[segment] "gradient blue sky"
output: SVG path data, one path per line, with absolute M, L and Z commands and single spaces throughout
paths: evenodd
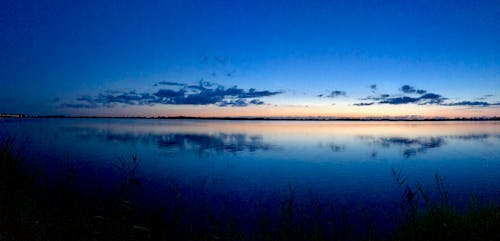
M 32 114 L 105 115 L 129 116 L 134 115 L 251 116 L 384 116 L 407 115 L 440 116 L 500 116 L 500 1 L 165 1 L 35 1 L 5 0 L 0 2 L 0 112 L 16 112 Z M 158 82 L 174 82 L 178 85 L 165 85 Z

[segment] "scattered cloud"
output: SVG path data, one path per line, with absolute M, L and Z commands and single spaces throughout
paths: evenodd
M 66 108 L 70 108 L 87 109 L 96 108 L 97 106 L 98 105 L 93 105 L 82 103 L 64 103 L 59 106 L 61 107 Z
M 485 100 L 491 97 L 493 97 L 493 95 L 492 94 L 489 94 L 485 95 L 481 97 L 476 98 L 476 100 Z
M 375 84 L 370 85 L 369 87 L 373 93 L 374 92 L 377 91 L 377 85 Z
M 369 106 L 375 104 L 374 102 L 362 102 L 360 103 L 355 103 L 352 105 L 357 106 Z
M 155 86 L 160 85 L 178 86 L 184 86 L 187 84 L 176 82 L 165 81 L 161 81 L 157 83 L 156 82 Z
M 344 91 L 335 90 L 333 91 L 327 96 L 325 97 L 335 98 L 333 97 L 342 96 L 346 96 L 346 92 Z
M 246 100 L 242 99 L 237 99 L 235 100 L 226 100 L 219 103 L 218 102 L 218 106 L 222 107 L 226 106 L 239 107 L 244 107 L 248 106 L 248 102 Z
M 170 86 L 170 88 L 163 88 L 151 93 L 139 93 L 133 90 L 128 92 L 118 91 L 108 91 L 101 93 L 94 97 L 90 96 L 82 96 L 78 98 L 72 103 L 64 103 L 60 105 L 61 107 L 72 108 L 85 108 L 112 107 L 118 105 L 146 105 L 150 106 L 158 104 L 179 105 L 214 105 L 222 107 L 227 106 L 244 107 L 250 105 L 261 105 L 266 104 L 260 98 L 277 95 L 283 93 L 280 91 L 258 90 L 251 88 L 247 90 L 235 86 L 228 88 L 208 82 L 201 81 L 196 85 L 190 85 L 173 82 L 160 82 L 156 84 Z
M 251 104 L 258 105 L 263 105 L 264 103 L 264 102 L 258 99 L 254 99 L 250 101 Z
M 388 97 L 384 99 L 383 99 L 378 103 L 383 104 L 391 104 L 395 105 L 412 103 L 420 105 L 435 104 L 439 104 L 443 102 L 447 98 L 444 98 L 440 95 L 432 93 L 426 93 L 428 94 L 424 94 L 419 97 L 410 97 L 406 96 L 398 97 Z
M 367 106 L 377 104 L 401 105 L 404 104 L 429 105 L 454 106 L 479 106 L 484 107 L 496 105 L 500 105 L 500 102 L 493 103 L 484 101 L 464 101 L 452 102 L 448 101 L 449 99 L 439 94 L 431 93 L 427 91 L 422 89 L 418 89 L 413 86 L 408 85 L 404 85 L 399 88 L 400 91 L 404 93 L 403 95 L 399 94 L 382 94 L 375 96 L 368 96 L 359 100 L 367 100 L 370 102 L 362 102 L 352 104 L 355 106 Z M 492 96 L 490 95 L 485 95 L 483 99 Z
M 416 93 L 417 94 L 424 94 L 428 92 L 425 90 L 420 89 L 416 89 L 415 87 L 408 85 L 403 85 L 400 89 L 403 93 L 410 94 Z
M 483 101 L 458 101 L 460 102 L 447 103 L 442 105 L 449 106 L 481 106 L 485 107 L 490 106 L 496 106 L 500 105 L 500 102 L 492 103 L 487 102 Z
M 360 99 L 363 100 L 370 100 L 377 101 L 386 99 L 391 96 L 388 94 L 381 94 L 377 96 L 370 96 Z
M 334 90 L 332 91 L 328 94 L 320 94 L 316 96 L 322 98 L 320 97 L 334 98 L 340 96 L 346 96 L 346 92 L 344 91 L 338 90 Z

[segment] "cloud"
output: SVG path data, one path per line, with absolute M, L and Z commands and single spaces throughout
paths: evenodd
M 449 102 L 447 98 L 441 95 L 427 92 L 426 90 L 418 89 L 412 86 L 404 85 L 398 89 L 405 94 L 411 94 L 410 96 L 397 94 L 393 95 L 385 94 L 381 94 L 377 96 L 368 96 L 359 100 L 368 100 L 372 102 L 362 102 L 352 104 L 355 106 L 365 106 L 377 104 L 381 104 L 400 105 L 405 104 L 428 105 L 455 106 L 472 106 L 483 107 L 500 105 L 500 102 L 493 103 L 484 101 L 467 101 Z M 485 95 L 484 98 L 491 97 L 491 95 Z
M 379 104 L 391 104 L 396 105 L 403 104 L 414 103 L 418 101 L 420 99 L 411 97 L 404 96 L 402 97 L 398 97 L 388 98 L 379 102 Z
M 360 103 L 355 103 L 352 105 L 357 106 L 369 106 L 375 104 L 374 102 L 362 102 Z
M 493 95 L 492 94 L 489 94 L 485 95 L 481 97 L 475 98 L 477 100 L 485 100 L 491 97 L 493 97 Z
M 250 101 L 251 104 L 258 105 L 263 105 L 264 103 L 264 102 L 258 99 L 254 99 Z
M 247 92 L 243 92 L 239 94 L 239 98 L 256 98 L 270 96 L 282 93 L 280 92 L 262 91 L 258 91 L 252 88 Z M 233 87 L 236 88 L 236 86 Z
M 76 99 L 76 103 L 69 103 L 61 104 L 61 107 L 72 108 L 85 108 L 112 107 L 116 105 L 148 105 L 150 106 L 158 104 L 181 105 L 214 105 L 222 107 L 227 106 L 244 107 L 250 105 L 262 105 L 265 103 L 258 98 L 268 97 L 283 93 L 280 91 L 258 90 L 251 88 L 247 90 L 235 86 L 228 88 L 208 82 L 200 81 L 198 85 L 186 85 L 182 84 L 182 88 L 178 89 L 166 88 L 159 89 L 155 92 L 151 93 L 138 93 L 132 90 L 127 92 L 117 91 L 108 91 L 99 94 L 95 97 L 87 96 L 82 96 Z M 163 85 L 177 86 L 181 86 L 179 83 L 169 82 Z
M 339 96 L 346 96 L 346 92 L 345 91 L 335 90 L 333 91 L 328 95 L 325 97 L 333 98 Z
M 158 85 L 162 85 L 177 86 L 184 86 L 187 84 L 176 82 L 165 81 L 161 81 L 157 83 L 156 82 L 155 86 Z
M 87 96 L 82 96 L 77 98 L 77 99 L 75 100 L 80 101 L 91 103 L 95 103 L 94 102 L 91 96 L 85 95 Z
M 500 102 L 492 103 L 487 102 L 483 101 L 458 101 L 460 102 L 455 102 L 443 104 L 443 105 L 448 106 L 481 106 L 485 107 L 490 106 L 495 106 L 500 105 Z
M 360 99 L 363 100 L 372 100 L 377 101 L 386 99 L 391 96 L 388 94 L 381 94 L 378 96 L 370 96 Z
M 93 105 L 82 103 L 64 103 L 60 105 L 60 107 L 67 108 L 73 108 L 86 109 L 97 108 L 97 105 Z
M 403 85 L 400 89 L 402 92 L 407 93 L 413 93 L 415 92 L 415 88 L 411 86 L 407 85 Z
M 184 90 L 177 90 L 179 91 L 168 89 L 161 89 L 154 93 L 153 95 L 160 98 L 171 98 L 184 97 Z
M 400 89 L 403 93 L 411 94 L 413 93 L 420 94 L 424 94 L 428 92 L 425 90 L 420 89 L 416 89 L 415 87 L 407 85 L 403 85 Z
M 442 104 L 448 98 L 445 98 L 438 94 L 431 93 L 427 93 L 419 97 L 420 100 L 419 104 L 423 105 L 428 104 Z
M 346 92 L 345 91 L 335 90 L 334 90 L 329 93 L 330 94 L 324 95 L 326 94 L 320 94 L 316 96 L 322 98 L 323 97 L 334 98 L 340 96 L 346 96 Z
M 369 88 L 373 91 L 371 92 L 375 92 L 377 89 L 377 85 L 375 84 L 370 85 Z
M 216 104 L 220 107 L 228 106 L 237 107 L 244 107 L 248 106 L 248 102 L 246 100 L 242 99 L 238 99 L 234 100 L 227 100 Z
M 156 99 L 154 96 L 148 93 L 137 93 L 134 91 L 130 91 L 128 92 L 122 92 L 114 94 L 108 93 L 102 93 L 92 99 L 88 99 L 92 97 L 87 97 L 85 100 L 86 102 L 100 104 L 104 106 L 111 107 L 117 104 L 132 105 L 149 105 L 153 104 Z
M 455 106 L 483 106 L 500 105 L 499 103 L 491 103 L 483 101 L 468 101 L 450 102 L 449 99 L 439 94 L 433 93 L 407 85 L 404 85 L 399 88 L 400 92 L 406 93 L 402 95 L 400 94 L 389 95 L 391 94 L 383 94 L 376 96 L 370 96 L 360 99 L 363 100 L 370 100 L 373 102 L 365 102 L 352 104 L 355 106 L 363 106 L 375 104 L 383 104 L 398 105 L 405 104 L 428 105 Z
M 388 97 L 380 101 L 379 104 L 391 104 L 395 105 L 412 103 L 420 105 L 435 104 L 439 104 L 443 102 L 447 98 L 444 98 L 440 95 L 432 93 L 428 93 L 418 97 L 410 97 L 406 96 L 398 97 Z

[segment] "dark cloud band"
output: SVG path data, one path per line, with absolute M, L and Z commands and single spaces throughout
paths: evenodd
M 158 104 L 177 105 L 214 105 L 222 107 L 228 106 L 239 107 L 244 107 L 250 105 L 261 105 L 265 104 L 260 98 L 277 95 L 283 93 L 280 91 L 272 91 L 264 90 L 260 91 L 253 88 L 246 90 L 235 86 L 228 88 L 219 85 L 215 87 L 213 83 L 200 81 L 198 85 L 188 85 L 175 82 L 159 82 L 158 85 L 166 85 L 175 87 L 173 88 L 164 88 L 152 93 L 138 93 L 135 91 L 122 92 L 118 91 L 108 91 L 99 94 L 95 97 L 88 96 L 84 96 L 77 98 L 75 103 L 64 103 L 59 106 L 69 108 L 85 108 L 112 107 L 116 105 L 148 105 L 150 106 Z
M 317 95 L 317 97 L 321 97 L 334 98 L 340 96 L 346 96 L 346 92 L 344 91 L 338 90 L 334 90 L 329 93 L 327 94 L 321 94 Z
M 377 96 L 370 96 L 360 99 L 363 100 L 368 100 L 372 102 L 362 102 L 352 104 L 355 106 L 366 106 L 378 104 L 400 105 L 405 104 L 428 105 L 455 106 L 477 106 L 483 107 L 500 105 L 500 102 L 493 103 L 482 101 L 469 101 L 449 102 L 447 97 L 446 98 L 441 95 L 433 93 L 429 93 L 427 90 L 419 89 L 409 85 L 404 85 L 398 89 L 406 95 L 397 95 L 381 94 Z

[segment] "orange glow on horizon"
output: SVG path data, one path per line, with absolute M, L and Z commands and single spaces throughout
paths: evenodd
M 175 106 L 171 108 L 165 107 L 159 108 L 155 108 L 155 113 L 151 116 L 183 116 L 206 117 L 328 117 L 351 118 L 376 117 L 420 116 L 421 117 L 442 117 L 449 118 L 487 116 L 489 117 L 500 116 L 500 108 L 496 107 L 484 108 L 486 107 L 474 108 L 456 108 L 441 106 L 396 105 L 398 106 L 369 106 L 365 107 L 349 106 L 259 106 L 237 107 L 230 107 L 222 108 L 214 106 L 193 106 L 188 108 Z
M 328 106 L 320 105 L 301 106 L 297 105 L 288 105 L 280 106 L 270 105 L 239 107 L 220 107 L 212 105 L 169 105 L 146 107 L 136 106 L 108 109 L 95 109 L 81 110 L 80 115 L 95 116 L 143 116 L 148 117 L 169 116 L 210 117 L 326 117 L 349 118 L 382 117 L 404 117 L 415 116 L 425 118 L 441 117 L 448 118 L 493 117 L 500 116 L 500 106 L 480 107 L 474 108 L 438 106 L 424 105 L 426 106 L 412 105 L 388 105 L 366 106 L 338 105 L 332 105 Z

